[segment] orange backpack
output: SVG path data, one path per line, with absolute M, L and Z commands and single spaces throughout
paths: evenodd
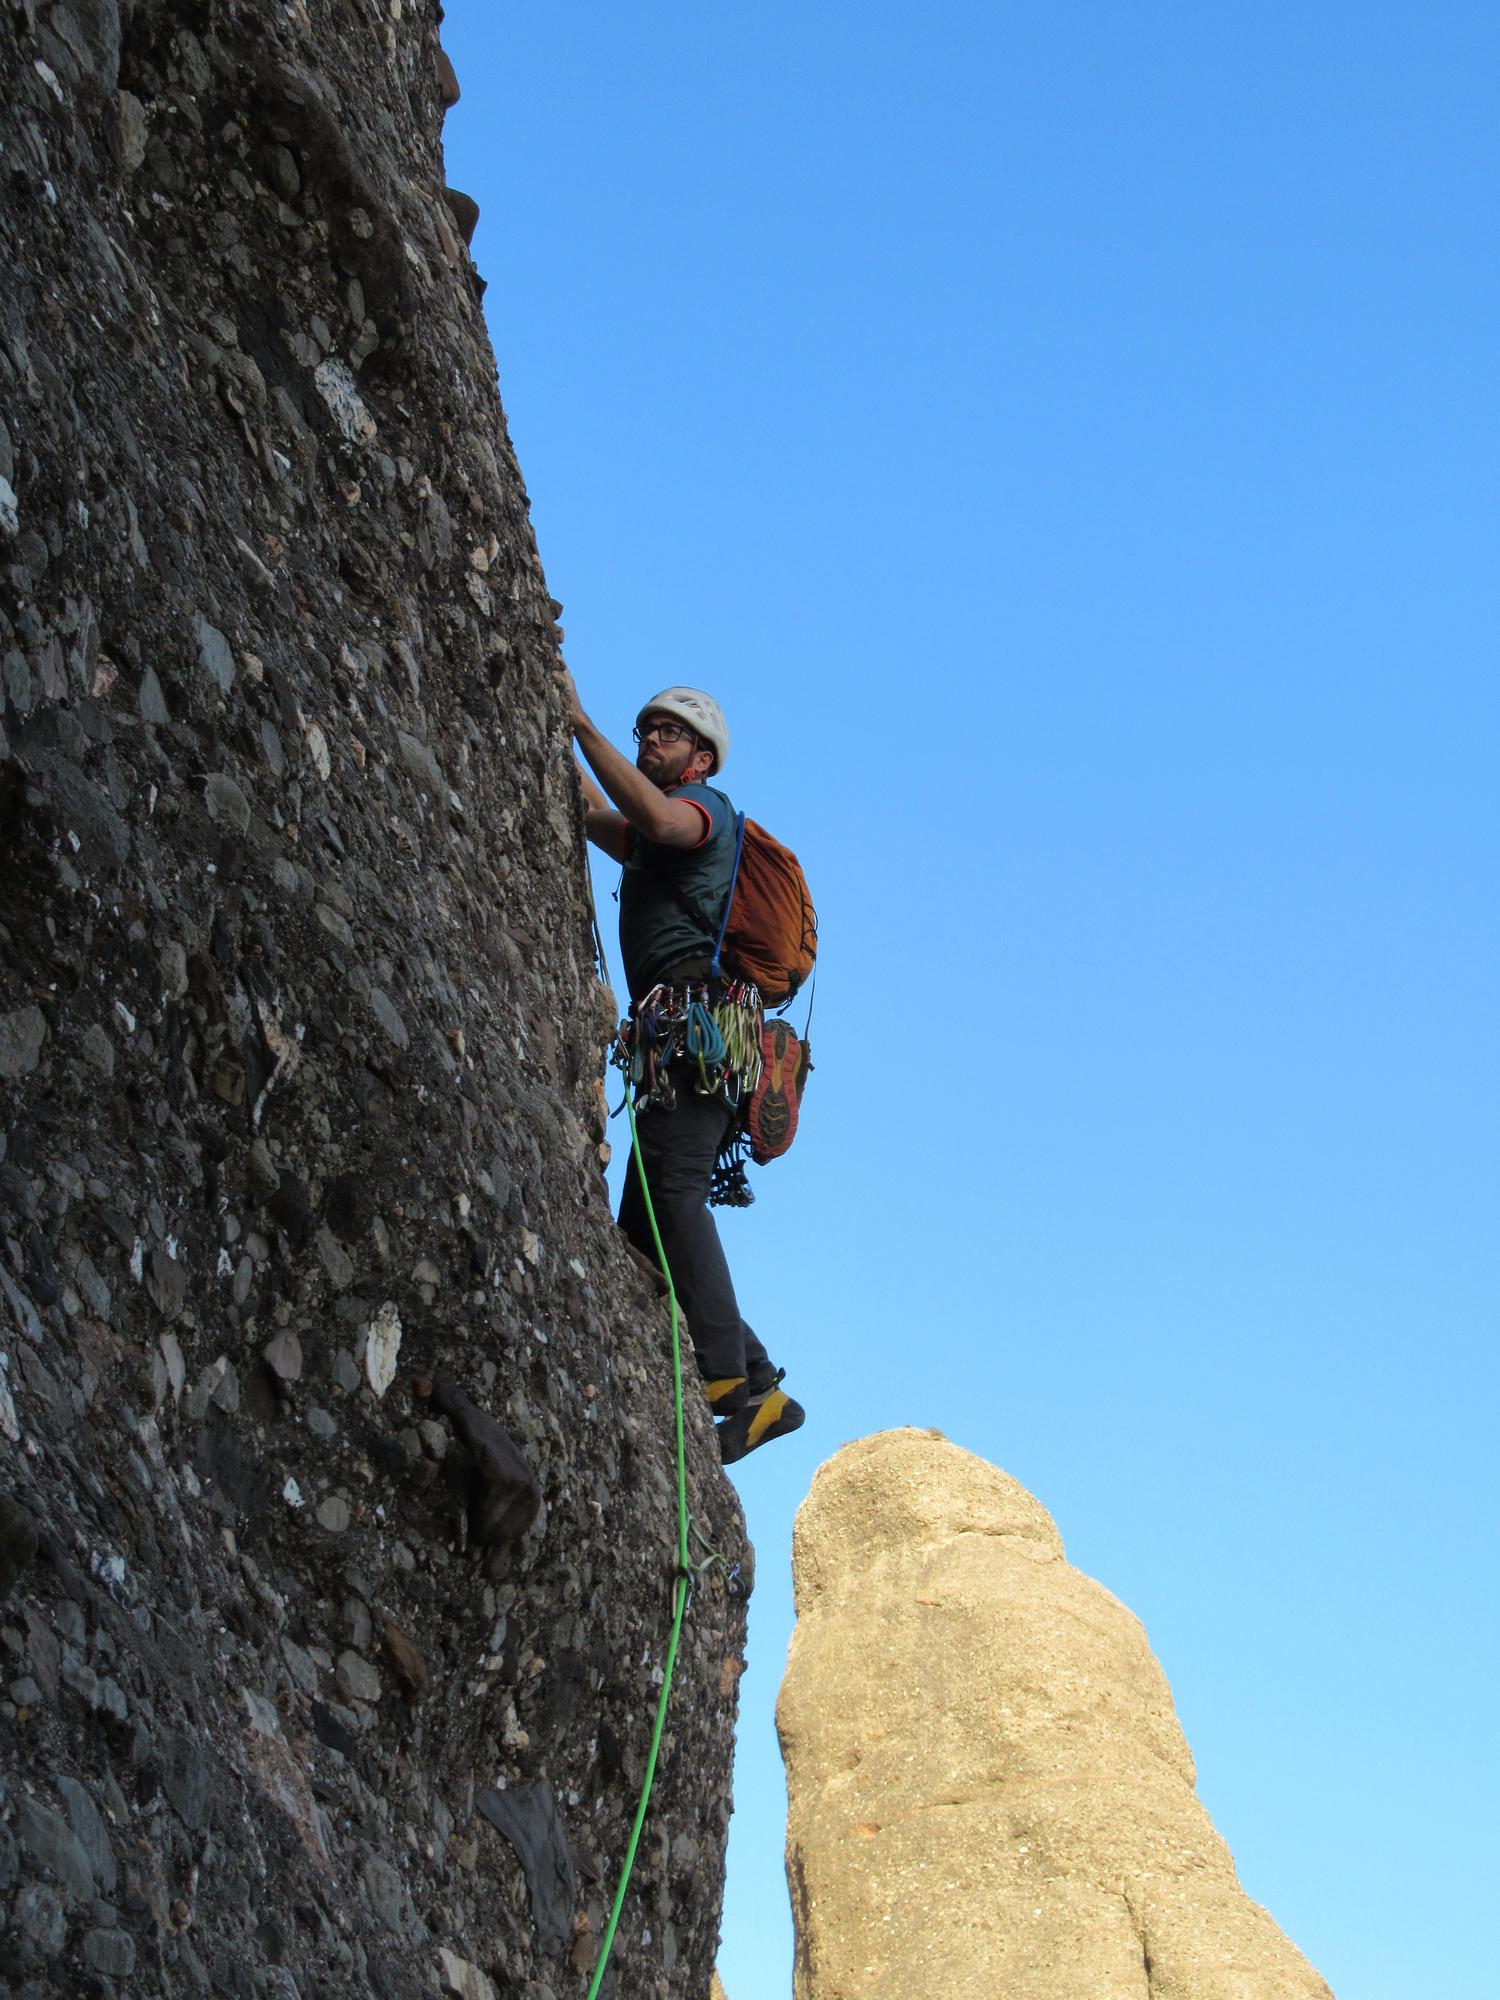
M 722 954 L 738 974 L 756 984 L 766 1005 L 779 1007 L 791 999 L 813 968 L 818 943 L 817 920 L 806 877 L 794 853 L 742 812 L 738 817 L 735 859 L 713 960 L 713 973 L 718 976 Z

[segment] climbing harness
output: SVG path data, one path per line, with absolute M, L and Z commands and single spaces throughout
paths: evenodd
M 731 1110 L 737 1108 L 743 1095 L 754 1090 L 760 1079 L 763 1012 L 757 988 L 740 980 L 719 981 L 720 997 L 714 1001 L 710 981 L 694 980 L 681 985 L 657 984 L 633 1007 L 631 1015 L 622 1022 L 609 1060 L 625 1075 L 627 1098 L 633 1097 L 636 1110 L 676 1108 L 677 1086 L 669 1073 L 672 1063 L 683 1058 L 692 1072 L 692 1087 L 700 1095 L 721 1098 Z
M 679 1088 L 670 1071 L 674 1062 L 685 1062 L 697 1094 L 720 1098 L 733 1115 L 713 1167 L 708 1198 L 711 1206 L 749 1207 L 756 1200 L 745 1173 L 748 1162 L 763 1164 L 787 1151 L 797 1130 L 801 1097 L 812 1066 L 807 1028 L 800 1039 L 782 1018 L 766 1019 L 758 989 L 746 981 L 724 980 L 717 1003 L 707 980 L 653 987 L 622 1021 L 609 1058 L 625 1077 L 625 1098 L 638 1111 L 675 1109 Z

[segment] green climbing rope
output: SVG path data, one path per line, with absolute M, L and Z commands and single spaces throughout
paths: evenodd
M 626 1100 L 631 1132 L 633 1159 L 657 1256 L 667 1284 L 670 1309 L 674 1399 L 677 1496 L 677 1570 L 674 1588 L 673 1619 L 643 1784 L 614 1900 L 586 2000 L 596 2000 L 607 1965 L 628 1887 L 651 1794 L 684 1617 L 690 1596 L 694 1571 L 689 1558 L 682 1373 L 677 1295 L 657 1224 L 640 1147 L 634 1106 L 628 1086 Z

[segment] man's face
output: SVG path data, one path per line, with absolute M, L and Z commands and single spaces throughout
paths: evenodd
M 674 718 L 654 712 L 647 713 L 638 726 L 640 740 L 636 760 L 637 768 L 660 788 L 667 789 L 683 780 L 699 749 L 698 738 Z M 660 732 L 662 728 L 669 735 L 681 729 L 675 741 L 666 742 Z

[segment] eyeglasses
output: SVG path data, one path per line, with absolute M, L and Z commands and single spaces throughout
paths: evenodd
M 633 739 L 638 745 L 654 734 L 663 746 L 669 746 L 684 738 L 691 738 L 696 741 L 696 732 L 677 721 L 655 719 L 635 727 L 632 732 Z

